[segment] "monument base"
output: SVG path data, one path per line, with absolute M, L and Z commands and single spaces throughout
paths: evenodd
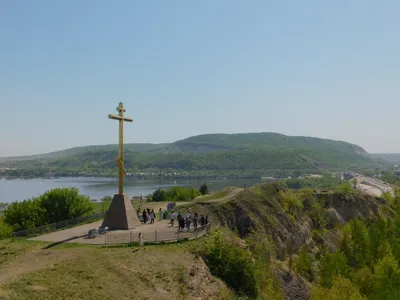
M 113 198 L 110 206 L 104 218 L 102 225 L 103 228 L 107 227 L 111 230 L 126 230 L 133 229 L 139 227 L 141 223 L 136 213 L 133 208 L 130 200 L 128 195 L 124 193 L 125 194 L 115 194 Z

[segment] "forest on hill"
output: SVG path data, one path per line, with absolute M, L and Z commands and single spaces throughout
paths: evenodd
M 340 141 L 308 137 L 295 137 L 272 133 L 249 133 L 245 134 L 211 134 L 196 136 L 168 144 L 125 144 L 125 161 L 124 166 L 128 173 L 148 172 L 153 173 L 166 172 L 198 176 L 238 176 L 249 177 L 266 175 L 283 176 L 291 175 L 295 170 L 299 172 L 316 172 L 324 170 L 342 170 L 346 168 L 354 169 L 371 167 L 378 163 L 363 149 L 356 145 Z M 26 176 L 52 172 L 58 175 L 72 175 L 79 172 L 94 175 L 105 175 L 114 173 L 116 167 L 117 145 L 106 145 L 104 146 L 91 146 L 74 148 L 42 155 L 27 157 L 3 159 L 2 166 L 17 168 L 18 170 L 10 171 L 11 176 L 15 173 L 26 172 Z

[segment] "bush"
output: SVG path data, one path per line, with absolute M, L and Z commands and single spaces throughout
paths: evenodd
M 315 228 L 319 230 L 325 229 L 327 225 L 328 221 L 328 213 L 322 203 L 321 203 L 316 199 L 315 198 L 311 205 L 309 212 L 309 215 L 313 222 Z
M 337 252 L 333 253 L 326 253 L 322 259 L 320 263 L 320 269 L 321 285 L 325 287 L 330 288 L 332 284 L 333 279 L 337 276 L 347 276 L 349 271 L 348 262 L 347 257 L 341 252 Z
M 286 212 L 290 215 L 294 217 L 297 215 L 299 209 L 303 208 L 303 206 L 299 198 L 299 196 L 296 192 L 292 190 L 285 191 L 287 192 L 281 191 L 280 193 L 282 206 L 285 211 Z
M 361 294 L 356 286 L 348 279 L 338 276 L 333 281 L 333 285 L 331 289 L 315 286 L 312 289 L 311 296 L 311 300 L 367 300 Z
M 310 255 L 308 253 L 307 248 L 304 244 L 299 251 L 299 255 L 296 259 L 295 262 L 295 266 L 296 272 L 308 280 L 310 281 L 312 273 L 311 275 L 312 264 Z
M 199 254 L 204 258 L 212 274 L 222 279 L 233 290 L 240 295 L 245 295 L 251 298 L 256 298 L 258 294 L 256 272 L 256 267 L 249 252 L 232 244 L 227 242 L 221 232 L 215 230 L 207 239 Z
M 205 182 L 200 188 L 199 191 L 201 194 L 202 195 L 204 195 L 209 194 L 209 190 L 207 185 L 206 184 Z
M 46 210 L 40 205 L 39 197 L 33 199 L 25 200 L 21 202 L 15 202 L 9 205 L 4 212 L 4 222 L 12 227 L 14 231 L 19 231 L 21 230 L 34 228 L 38 226 L 46 224 L 45 219 Z
M 74 188 L 61 188 L 50 190 L 38 197 L 20 202 L 15 202 L 8 206 L 4 213 L 4 222 L 12 227 L 14 231 L 34 228 L 43 225 L 75 218 L 85 216 L 93 212 L 94 208 L 94 204 L 90 200 L 88 196 L 79 195 L 78 189 Z
M 8 225 L 3 222 L 3 218 L 1 216 L 0 218 L 0 239 L 4 239 L 11 238 L 12 236 L 12 227 Z
M 200 191 L 196 190 L 192 187 L 173 187 L 166 191 L 161 189 L 157 189 L 152 195 L 152 201 L 161 202 L 167 201 L 171 202 L 184 201 L 190 201 L 197 197 L 201 195 Z
M 110 196 L 106 196 L 102 198 L 101 197 L 101 201 L 100 208 L 101 212 L 104 212 L 108 210 L 110 206 L 112 201 L 112 197 Z
M 91 201 L 89 196 L 79 195 L 79 190 L 76 188 L 56 188 L 48 191 L 39 197 L 40 204 L 46 212 L 46 222 L 51 223 L 58 222 L 79 217 L 85 216 L 93 212 L 94 208 L 94 205 Z

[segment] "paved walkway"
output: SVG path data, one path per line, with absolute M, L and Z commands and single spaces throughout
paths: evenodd
M 50 242 L 59 243 L 66 242 L 88 244 L 98 244 L 96 245 L 114 243 L 126 243 L 137 240 L 139 232 L 143 233 L 145 241 L 169 240 L 173 240 L 177 238 L 177 222 L 176 220 L 173 229 L 167 220 L 158 221 L 156 220 L 154 224 L 142 224 L 139 228 L 128 230 L 117 230 L 108 232 L 106 235 L 102 235 L 92 239 L 83 238 L 85 234 L 87 234 L 90 229 L 96 229 L 100 227 L 102 223 L 102 220 L 95 222 L 43 235 L 31 238 L 30 240 L 46 241 Z M 181 238 L 190 237 L 194 236 L 193 228 L 189 234 L 185 232 L 179 234 Z M 201 231 L 197 231 L 196 235 L 200 232 Z

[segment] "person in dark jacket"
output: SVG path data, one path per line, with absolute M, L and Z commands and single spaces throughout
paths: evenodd
M 177 229 L 181 232 L 184 228 L 185 226 L 185 222 L 184 218 L 180 212 L 178 214 L 178 221 L 179 229 Z
M 197 213 L 195 213 L 193 219 L 193 223 L 194 231 L 196 231 L 198 224 L 198 217 Z
M 205 223 L 205 220 L 204 215 L 201 215 L 200 219 L 200 223 L 201 227 L 204 227 Z
M 144 224 L 146 224 L 147 221 L 147 217 L 146 210 L 143 210 L 143 211 L 142 215 Z

